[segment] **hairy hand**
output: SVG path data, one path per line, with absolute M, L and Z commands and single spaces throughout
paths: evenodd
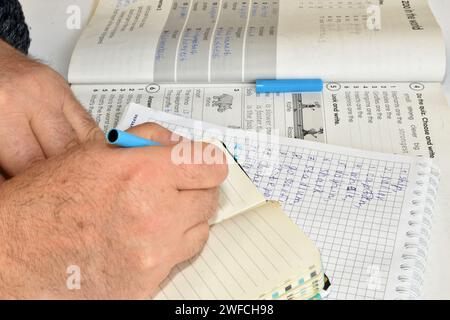
M 196 255 L 207 240 L 209 228 L 207 221 L 216 211 L 218 200 L 218 187 L 227 175 L 227 164 L 174 164 L 171 157 L 173 149 L 185 143 L 193 150 L 212 148 L 208 145 L 191 146 L 192 142 L 180 142 L 175 145 L 170 140 L 170 132 L 154 124 L 147 124 L 131 129 L 133 133 L 161 142 L 165 146 L 144 148 L 126 149 L 112 147 L 99 140 L 91 140 L 73 147 L 65 153 L 37 163 L 20 174 L 4 182 L 0 187 L 0 298 L 144 298 L 154 293 L 173 266 Z M 69 290 L 66 284 L 68 266 L 77 266 L 81 273 L 81 286 L 79 290 Z M 212 151 L 223 159 L 223 155 L 218 148 Z
M 0 41 L 0 177 L 3 174 L 10 177 L 18 174 L 35 162 L 61 153 L 70 147 L 83 141 L 88 135 L 99 132 L 91 118 L 74 97 L 67 82 L 53 70 L 46 66 L 30 59 L 1 40 Z

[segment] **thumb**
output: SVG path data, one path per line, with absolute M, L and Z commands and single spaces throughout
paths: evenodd
M 184 138 L 161 126 L 155 123 L 145 123 L 140 125 L 133 127 L 127 130 L 127 132 L 141 137 L 147 139 L 157 142 L 161 143 L 161 144 L 166 146 L 175 145 L 180 142 Z

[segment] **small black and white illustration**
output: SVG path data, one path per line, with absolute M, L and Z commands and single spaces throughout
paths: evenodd
M 318 101 L 321 101 L 321 96 L 317 94 L 304 94 L 293 94 L 294 119 L 295 131 L 295 137 L 301 139 L 323 142 L 325 141 L 324 136 L 324 131 L 322 109 L 322 104 Z
M 220 113 L 224 113 L 226 110 L 231 109 L 232 109 L 233 101 L 233 96 L 232 96 L 228 94 L 223 94 L 219 96 L 213 96 L 212 105 L 213 107 L 217 107 L 218 109 L 216 110 Z
M 303 134 L 304 138 L 308 136 L 309 135 L 313 136 L 314 138 L 319 139 L 318 135 L 323 135 L 324 131 L 323 127 L 318 130 L 313 128 L 308 130 L 303 129 Z
M 321 105 L 317 102 L 312 103 L 314 104 L 305 104 L 301 103 L 301 100 L 300 102 L 300 107 L 302 110 L 307 109 L 311 109 L 313 111 L 317 111 L 315 110 L 321 108 Z M 299 98 L 301 99 L 301 97 Z

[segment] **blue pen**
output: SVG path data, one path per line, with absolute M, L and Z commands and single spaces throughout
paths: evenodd
M 278 93 L 301 92 L 323 92 L 323 81 L 320 79 L 286 79 L 282 80 L 256 80 L 256 93 Z
M 106 135 L 106 139 L 110 144 L 119 146 L 127 148 L 142 147 L 157 146 L 161 146 L 161 144 L 157 142 L 147 139 L 116 129 L 111 129 Z

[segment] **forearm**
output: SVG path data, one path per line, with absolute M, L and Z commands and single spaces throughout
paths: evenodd
M 28 297 L 36 292 L 36 282 L 30 279 L 31 274 L 28 269 L 29 261 L 27 254 L 30 248 L 26 248 L 28 235 L 26 234 L 28 209 L 19 202 L 21 191 L 14 179 L 0 184 L 0 287 L 0 299 L 22 299 Z M 34 258 L 39 261 L 39 256 Z M 21 197 L 25 200 L 27 196 Z M 33 207 L 32 203 L 29 207 Z
M 22 285 L 20 281 L 17 281 L 17 277 L 16 274 L 21 271 L 18 270 L 18 266 L 13 263 L 11 258 L 15 255 L 11 251 L 11 247 L 13 244 L 11 239 L 12 229 L 10 229 L 11 225 L 11 216 L 14 210 L 11 208 L 8 200 L 9 196 L 7 193 L 6 183 L 0 185 L 0 243 L 3 243 L 0 247 L 0 299 L 15 299 L 19 298 L 18 293 Z

